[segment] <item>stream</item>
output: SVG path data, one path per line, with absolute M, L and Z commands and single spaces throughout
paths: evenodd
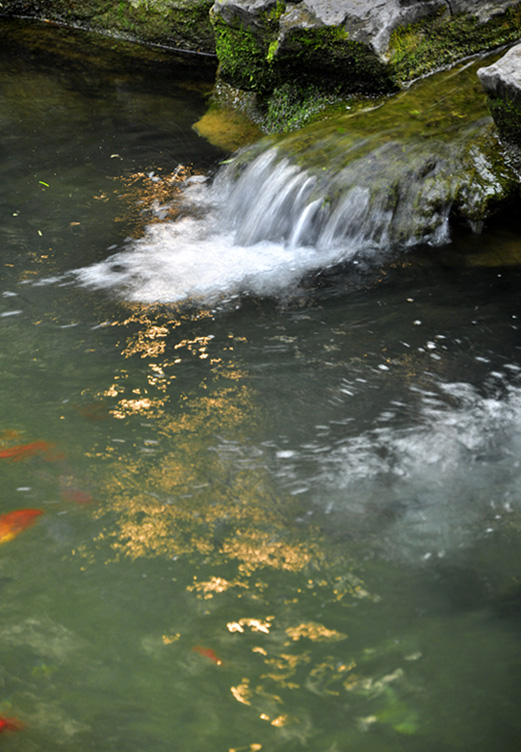
M 460 99 L 480 62 L 428 79 L 358 120 L 351 112 L 297 136 L 274 137 L 232 156 L 199 136 L 192 126 L 206 112 L 215 74 L 214 62 L 53 26 L 0 19 L 0 170 L 2 194 L 0 205 L 0 470 L 0 717 L 18 719 L 21 727 L 1 733 L 5 752 L 300 752 L 498 752 L 518 748 L 521 651 L 521 301 L 521 237 L 505 217 L 476 227 L 471 204 L 501 193 L 481 154 L 464 150 L 476 196 L 460 182 L 451 196 L 438 189 L 456 165 L 448 145 L 491 129 L 483 101 Z M 5 529 L 5 515 L 20 509 L 39 510 L 24 529 Z M 407 139 L 416 139 L 406 190 L 398 176 Z M 421 102 L 445 101 L 444 114 L 430 106 L 427 126 Z M 434 158 L 423 134 L 430 128 L 440 150 Z M 459 202 L 458 221 L 450 221 L 451 201 Z M 395 122 L 408 111 L 408 129 Z M 460 125 L 470 106 L 476 117 Z

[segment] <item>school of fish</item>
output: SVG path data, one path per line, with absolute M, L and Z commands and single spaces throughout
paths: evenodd
M 43 510 L 32 508 L 21 508 L 0 515 L 0 544 L 10 541 L 36 522 L 39 516 L 43 515 Z M 46 460 L 62 459 L 62 455 L 55 451 L 54 445 L 42 440 L 38 440 L 27 444 L 18 444 L 0 449 L 0 458 L 12 461 L 20 461 L 36 455 Z M 89 493 L 80 489 L 68 485 L 60 491 L 62 498 L 81 505 L 90 503 L 93 499 Z M 23 729 L 23 723 L 15 717 L 6 718 L 0 715 L 0 734 L 6 731 L 17 731 Z M 211 648 L 196 645 L 191 649 L 196 653 L 220 666 L 224 663 Z M 9 438 L 15 438 L 16 432 L 9 433 Z M 2 438 L 7 438 L 7 432 L 4 432 Z
M 39 516 L 43 515 L 43 510 L 34 508 L 20 508 L 0 515 L 0 544 L 10 541 L 36 522 Z M 62 459 L 63 455 L 55 450 L 55 445 L 43 440 L 37 440 L 26 444 L 15 444 L 0 449 L 0 458 L 13 462 L 17 462 L 37 455 L 47 461 L 54 461 Z M 73 501 L 78 504 L 86 504 L 92 500 L 90 494 L 80 489 L 70 487 L 62 491 L 62 498 L 69 501 Z M 19 731 L 25 726 L 18 718 L 0 716 L 0 734 L 11 731 Z M 0 438 L 3 441 L 10 441 L 18 438 L 19 434 L 15 431 L 4 431 Z

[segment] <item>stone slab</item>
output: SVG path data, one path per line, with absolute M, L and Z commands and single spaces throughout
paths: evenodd
M 501 97 L 509 96 L 511 98 L 521 102 L 521 43 L 510 49 L 507 53 L 491 66 L 485 67 L 478 69 L 477 74 L 486 92 L 490 95 Z

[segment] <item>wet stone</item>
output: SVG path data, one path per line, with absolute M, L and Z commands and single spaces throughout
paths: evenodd
M 505 55 L 492 65 L 478 69 L 477 74 L 487 95 L 491 112 L 501 137 L 508 142 L 521 146 L 521 43 L 511 48 Z

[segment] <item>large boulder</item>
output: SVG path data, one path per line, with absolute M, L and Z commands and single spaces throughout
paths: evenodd
M 462 58 L 521 38 L 521 0 L 0 0 L 0 15 L 30 16 L 115 34 L 131 39 L 217 55 L 219 63 L 215 102 L 223 101 L 259 120 L 265 130 L 281 130 L 299 126 L 327 104 L 341 100 L 354 92 L 371 95 L 396 90 L 403 83 L 442 67 L 447 67 Z
M 521 148 L 521 43 L 512 48 L 501 58 L 491 66 L 480 68 L 477 72 L 479 78 L 487 95 L 490 110 L 502 139 Z
M 267 92 L 290 80 L 301 86 L 309 83 L 338 91 L 383 91 L 472 53 L 488 49 L 521 36 L 521 3 L 517 0 L 295 0 L 216 0 L 211 12 L 222 79 L 239 88 Z

